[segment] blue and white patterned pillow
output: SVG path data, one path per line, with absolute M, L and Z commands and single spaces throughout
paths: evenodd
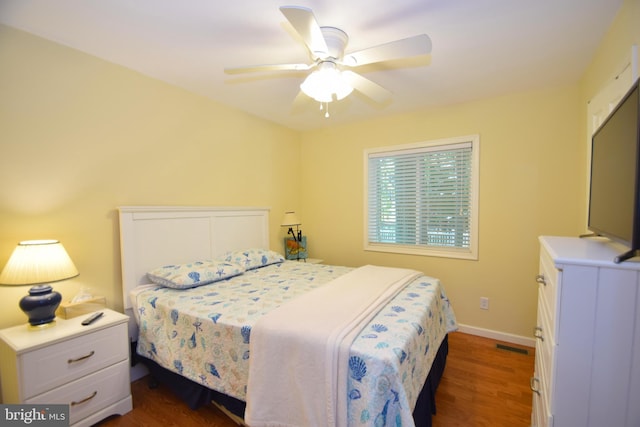
M 183 264 L 162 266 L 147 273 L 147 277 L 154 283 L 167 287 L 177 289 L 186 289 L 204 285 L 229 278 L 244 273 L 245 269 L 240 264 L 217 260 L 213 261 L 209 260 L 203 260 Z
M 266 249 L 252 248 L 250 249 L 233 251 L 226 254 L 222 258 L 224 261 L 239 264 L 247 270 L 255 269 L 276 263 L 280 263 L 285 260 L 283 256 L 277 252 Z

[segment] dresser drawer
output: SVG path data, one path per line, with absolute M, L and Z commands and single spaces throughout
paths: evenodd
M 552 399 L 553 390 L 551 384 L 553 377 L 554 361 L 556 346 L 553 338 L 551 322 L 546 306 L 541 299 L 543 290 L 539 289 L 539 299 L 537 317 L 536 345 L 535 372 L 534 376 L 535 380 L 535 389 L 539 392 L 534 394 L 534 400 L 539 399 L 539 415 L 538 420 L 540 425 L 548 425 L 547 421 L 550 413 L 550 403 Z
M 549 386 L 542 372 L 544 369 L 538 364 L 538 358 L 536 358 L 536 362 L 534 376 L 532 380 L 533 397 L 532 418 L 532 427 L 551 427 L 553 424 L 549 403 Z
M 547 306 L 549 314 L 553 318 L 555 319 L 558 289 L 558 285 L 560 278 L 560 272 L 555 268 L 555 264 L 546 251 L 541 251 L 538 280 L 539 288 L 543 291 L 539 298 L 544 300 Z
M 112 404 L 128 397 L 130 393 L 129 364 L 126 360 L 72 382 L 29 399 L 24 403 L 33 404 L 69 404 L 70 420 L 71 425 L 96 412 Z
M 545 408 L 544 402 L 540 395 L 534 392 L 533 394 L 532 417 L 531 423 L 532 427 L 548 427 L 548 424 L 546 423 Z
M 127 337 L 127 325 L 122 323 L 105 329 L 97 331 L 85 336 L 80 336 L 29 352 L 24 353 L 18 356 L 18 364 L 23 380 L 23 398 L 26 400 L 46 391 L 94 372 L 123 360 L 127 360 L 129 351 L 127 344 L 127 340 L 122 337 Z
M 554 332 L 555 328 L 551 321 L 551 317 L 547 307 L 544 301 L 541 297 L 543 291 L 541 288 L 538 292 L 539 296 L 538 305 L 536 333 L 535 331 L 536 341 L 536 357 L 541 359 L 546 369 L 547 378 L 551 378 L 551 369 L 553 365 L 553 359 L 556 342 Z

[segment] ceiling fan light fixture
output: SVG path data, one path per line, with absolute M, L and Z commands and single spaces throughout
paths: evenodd
M 340 100 L 346 97 L 353 91 L 353 87 L 347 83 L 342 74 L 338 69 L 335 63 L 328 61 L 320 64 L 318 69 L 310 74 L 300 86 L 303 93 L 319 102 L 324 103 L 332 102 L 335 94 L 336 99 Z

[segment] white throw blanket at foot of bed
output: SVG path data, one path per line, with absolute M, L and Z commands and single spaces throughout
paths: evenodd
M 347 426 L 347 384 L 349 349 L 355 337 L 379 310 L 407 285 L 421 274 L 412 270 L 372 266 L 364 266 L 348 273 L 275 309 L 259 320 L 252 328 L 250 339 L 250 360 L 245 421 L 250 427 L 299 426 Z

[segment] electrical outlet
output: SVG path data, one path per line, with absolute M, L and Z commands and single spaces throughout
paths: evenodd
M 489 308 L 489 298 L 487 297 L 480 297 L 480 308 L 486 310 L 490 309 Z

